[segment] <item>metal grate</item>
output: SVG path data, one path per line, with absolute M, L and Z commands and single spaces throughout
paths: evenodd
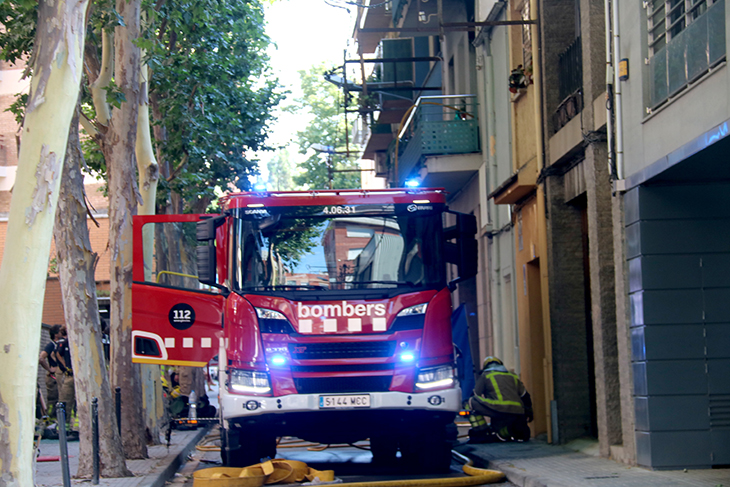
M 357 377 L 313 378 L 294 378 L 295 386 L 299 394 L 335 393 L 378 392 L 387 392 L 390 387 L 392 376 L 376 376 L 374 377 Z
M 726 428 L 730 429 L 730 395 L 711 395 L 709 399 L 709 408 L 710 424 L 712 428 Z
M 337 342 L 329 343 L 289 344 L 289 351 L 293 359 L 300 360 L 332 359 L 347 358 L 366 358 L 389 357 L 393 355 L 395 350 L 395 342 L 391 341 L 380 341 L 378 342 Z
M 562 102 L 578 91 L 582 89 L 582 50 L 581 37 L 579 36 L 574 39 L 572 44 L 564 51 L 558 55 L 558 65 L 559 97 Z
M 422 121 L 422 154 L 459 154 L 475 152 L 479 152 L 478 129 L 478 125 L 475 119 L 468 120 L 430 121 Z
M 388 364 L 357 364 L 335 365 L 326 365 L 322 366 L 318 365 L 296 366 L 291 366 L 291 372 L 296 373 L 331 372 L 355 372 L 390 371 L 394 370 L 395 366 L 392 362 Z
M 683 9 L 681 16 L 673 20 L 671 25 L 665 30 L 650 35 L 649 44 L 652 51 L 649 58 L 650 86 L 650 108 L 656 107 L 705 73 L 726 57 L 725 9 L 724 0 L 716 0 L 711 6 L 701 9 L 693 9 L 694 14 L 690 22 L 684 22 L 687 18 Z M 665 2 L 661 2 L 661 7 L 654 6 L 654 18 L 659 11 L 663 19 L 665 17 Z M 669 2 L 675 6 L 683 6 L 683 2 Z M 664 26 L 664 20 L 660 22 L 655 19 L 658 25 Z M 667 39 L 666 34 L 668 30 L 672 35 Z

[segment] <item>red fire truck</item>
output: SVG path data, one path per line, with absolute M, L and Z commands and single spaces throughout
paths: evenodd
M 352 443 L 369 437 L 374 461 L 392 461 L 400 450 L 401 460 L 430 470 L 448 468 L 454 419 L 462 404 L 451 330 L 451 292 L 458 282 L 476 275 L 476 217 L 449 211 L 443 190 L 385 189 L 239 193 L 223 197 L 219 215 L 162 215 L 134 218 L 133 321 L 133 358 L 135 362 L 202 366 L 219 356 L 220 414 L 223 462 L 232 466 L 245 466 L 275 455 L 277 437 L 292 436 L 324 444 Z

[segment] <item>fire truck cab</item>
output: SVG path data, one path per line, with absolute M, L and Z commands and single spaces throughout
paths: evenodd
M 132 345 L 134 362 L 203 366 L 217 354 L 219 361 L 219 393 L 222 458 L 227 466 L 245 466 L 276 455 L 276 437 L 291 436 L 325 444 L 350 443 L 369 438 L 374 461 L 390 462 L 399 452 L 404 461 L 432 471 L 449 468 L 451 443 L 455 436 L 454 419 L 462 404 L 451 330 L 451 292 L 458 282 L 477 274 L 476 217 L 448 211 L 443 190 L 388 189 L 237 193 L 223 197 L 219 215 L 160 215 L 134 218 L 133 321 Z

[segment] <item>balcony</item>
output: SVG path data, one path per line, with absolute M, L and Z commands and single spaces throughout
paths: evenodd
M 395 185 L 400 187 L 409 179 L 418 179 L 422 186 L 443 187 L 452 192 L 458 191 L 478 169 L 482 162 L 480 150 L 477 104 L 475 95 L 440 95 L 438 96 L 422 96 L 410 110 L 408 117 L 399 130 L 397 138 L 391 145 L 388 156 Z

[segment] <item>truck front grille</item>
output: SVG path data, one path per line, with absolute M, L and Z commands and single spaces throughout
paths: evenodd
M 395 341 L 379 341 L 377 342 L 344 342 L 322 343 L 308 343 L 302 344 L 289 343 L 289 350 L 291 357 L 296 360 L 336 359 L 347 358 L 377 358 L 390 357 L 394 354 L 395 348 Z
M 392 376 L 377 376 L 373 377 L 311 378 L 294 378 L 295 386 L 299 394 L 336 393 L 379 392 L 387 392 L 390 387 Z

